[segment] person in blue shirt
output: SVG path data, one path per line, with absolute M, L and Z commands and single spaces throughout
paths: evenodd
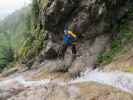
M 72 59 L 74 60 L 76 56 L 77 50 L 76 49 L 77 35 L 71 31 L 66 29 L 64 31 L 64 37 L 63 42 L 64 40 L 63 46 L 61 51 L 62 53 L 62 57 L 64 58 L 65 53 L 68 47 L 71 47 L 72 51 Z
M 82 36 L 81 35 L 80 32 L 81 34 L 80 25 L 80 21 L 78 17 L 74 18 L 76 19 L 73 19 L 73 25 L 72 23 L 70 27 L 69 28 L 71 29 L 68 29 L 68 25 L 66 23 L 64 30 L 63 47 L 62 45 L 62 48 L 59 50 L 60 54 L 59 52 L 59 57 L 60 57 L 64 58 L 65 54 L 66 51 L 68 47 L 71 47 L 72 51 L 72 62 L 76 57 L 77 51 L 76 47 L 78 39 Z

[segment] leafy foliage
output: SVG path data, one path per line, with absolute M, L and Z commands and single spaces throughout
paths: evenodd
M 33 0 L 32 5 L 32 17 L 33 21 L 33 25 L 36 29 L 37 26 L 39 14 L 39 5 L 37 0 Z
M 45 29 L 40 21 L 41 16 L 39 10 L 40 12 L 40 8 L 45 8 L 41 6 L 46 6 L 46 2 L 47 4 L 48 0 L 33 0 L 31 7 L 32 9 L 31 8 L 32 15 L 31 13 L 32 17 L 31 16 L 32 21 L 31 25 L 32 27 L 31 31 L 32 35 L 31 33 L 30 36 L 26 38 L 24 42 L 19 51 L 19 54 L 20 58 L 30 60 L 34 58 L 34 57 L 38 55 L 43 47 L 44 39 Z M 44 5 L 41 5 L 42 4 Z
M 31 31 L 31 16 L 30 12 L 31 8 L 29 5 L 29 7 L 23 8 L 22 9 L 17 11 L 5 18 L 5 20 L 1 21 L 0 24 L 0 69 L 1 69 L 5 68 L 8 64 L 17 59 L 18 53 L 18 52 L 20 48 L 24 42 L 26 38 L 31 36 L 30 29 Z
M 1 33 L 0 36 L 1 37 L 0 42 L 0 70 L 1 70 L 7 66 L 8 64 L 14 60 L 14 49 L 13 51 L 12 45 L 10 39 L 11 41 L 10 37 L 11 38 L 10 34 L 6 33 Z
M 17 11 L 10 15 L 4 20 L 0 22 L 0 67 L 2 69 L 8 65 L 8 64 L 14 60 L 21 59 L 27 59 L 27 61 L 33 58 L 37 55 L 38 55 L 40 51 L 43 47 L 44 40 L 44 36 L 45 32 L 43 27 L 42 29 L 41 22 L 39 21 L 40 15 L 40 6 L 44 8 L 46 5 L 48 1 L 49 0 L 33 0 L 31 5 L 28 6 Z M 4 34 L 8 33 L 8 37 L 4 35 Z M 1 33 L 4 33 L 3 36 Z

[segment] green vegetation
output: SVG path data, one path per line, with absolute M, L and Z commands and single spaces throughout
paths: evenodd
M 29 37 L 26 38 L 24 42 L 19 51 L 19 56 L 20 58 L 28 61 L 32 59 L 34 59 L 34 57 L 38 55 L 43 48 L 44 40 L 45 36 L 44 38 L 45 30 L 43 25 L 42 24 L 44 23 L 40 22 L 39 18 L 41 18 L 40 11 L 39 13 L 41 7 L 39 6 L 44 6 L 44 5 L 46 6 L 47 0 L 33 0 L 33 2 L 31 8 L 32 8 L 31 13 L 31 17 L 32 15 L 31 19 L 32 21 L 31 26 L 32 30 L 31 28 L 31 33 Z M 40 4 L 45 4 L 43 5 L 42 5 Z
M 2 21 L 0 23 L 0 70 L 4 68 L 12 62 L 14 62 L 20 60 L 26 60 L 28 61 L 32 59 L 39 54 L 44 45 L 44 38 L 45 31 L 43 26 L 41 22 L 39 21 L 41 16 L 40 15 L 40 8 L 45 8 L 46 4 L 47 4 L 48 0 L 33 0 L 32 4 L 27 7 L 21 9 L 15 12 L 7 17 Z
M 20 48 L 20 47 L 22 43 L 24 39 L 25 41 L 25 37 L 26 37 L 30 34 L 31 26 L 30 27 L 31 23 L 31 16 L 30 12 L 31 8 L 29 7 L 25 7 L 27 8 L 24 8 L 15 12 L 11 15 L 10 14 L 7 18 L 6 17 L 4 21 L 0 22 L 0 32 L 7 32 L 9 33 L 11 37 L 11 41 L 13 45 L 13 48 L 17 49 Z
M 30 36 L 31 24 L 31 16 L 30 12 L 31 8 L 29 7 L 25 7 L 27 8 L 22 8 L 22 9 L 17 11 L 5 18 L 5 20 L 1 21 L 0 24 L 0 70 L 1 70 L 6 67 L 6 66 L 12 62 L 17 60 L 18 52 L 20 48 L 24 42 L 25 38 L 28 38 L 26 37 Z
M 25 59 L 29 60 L 33 58 L 39 54 L 41 49 L 43 48 L 43 44 L 44 38 L 43 33 L 44 35 L 44 31 L 39 29 L 33 30 L 35 31 L 33 35 L 33 36 L 30 37 L 25 40 L 19 51 L 19 56 L 21 59 Z M 37 35 L 38 32 L 38 37 Z
M 37 0 L 33 0 L 32 5 L 32 16 L 34 28 L 36 28 L 39 21 L 38 19 L 39 17 L 39 4 Z
M 127 72 L 133 73 L 133 66 L 129 66 L 126 71 Z
M 11 37 L 10 34 L 6 33 L 1 33 L 0 36 L 0 71 L 4 68 L 11 62 L 14 60 L 14 51 L 12 47 L 11 41 Z
M 111 46 L 111 49 L 102 53 L 98 56 L 98 62 L 103 64 L 107 64 L 111 62 L 114 58 L 115 57 L 119 54 L 126 51 L 128 46 L 133 44 L 133 21 L 130 20 L 130 19 L 133 15 L 133 7 L 129 12 L 126 18 L 122 20 L 122 22 L 120 26 L 120 30 L 119 28 L 120 31 L 118 35 L 116 36 L 118 37 L 113 38 Z

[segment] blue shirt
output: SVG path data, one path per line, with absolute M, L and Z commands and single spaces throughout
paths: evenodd
M 67 33 L 67 30 L 64 30 L 64 42 L 66 45 L 70 45 L 71 46 L 73 42 L 74 42 L 78 39 L 71 36 L 71 35 Z

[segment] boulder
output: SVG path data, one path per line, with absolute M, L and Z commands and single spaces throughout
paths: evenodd
M 133 96 L 130 94 L 123 92 L 120 91 L 116 89 L 109 86 L 106 86 L 94 83 L 83 83 L 68 85 L 60 85 L 53 83 L 55 84 L 50 84 L 47 86 L 42 86 L 34 88 L 28 89 L 24 91 L 17 95 L 15 95 L 8 99 L 9 100 L 26 100 L 24 99 L 31 100 L 133 100 Z

